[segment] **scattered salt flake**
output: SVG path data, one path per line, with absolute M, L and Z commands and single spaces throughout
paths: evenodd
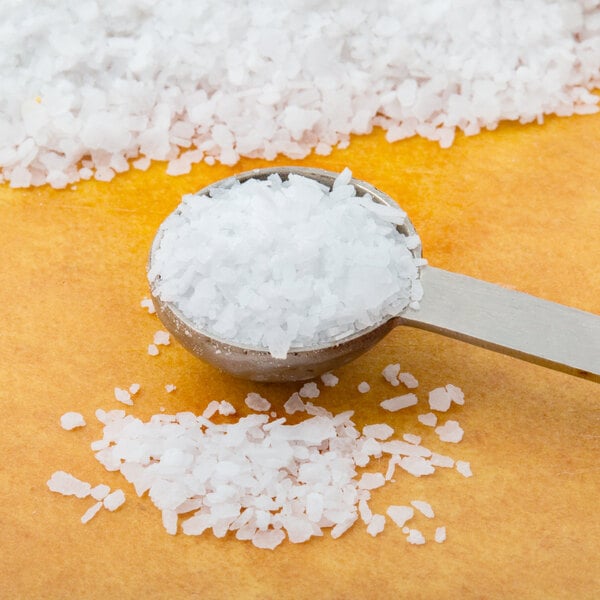
M 418 445 L 421 443 L 422 438 L 419 436 L 412 434 L 408 433 L 404 433 L 406 434 L 403 434 L 403 440 L 411 444 Z
M 366 500 L 363 499 L 359 501 L 358 506 L 360 516 L 363 522 L 367 525 L 371 522 L 373 515 L 371 510 Z
M 371 519 L 367 527 L 367 533 L 374 537 L 383 531 L 385 526 L 385 516 L 380 514 L 374 514 Z
M 427 543 L 423 535 L 419 530 L 415 529 L 410 529 L 407 538 L 407 542 L 411 544 L 417 545 L 421 545 Z
M 381 487 L 385 484 L 385 479 L 383 473 L 363 473 L 359 481 L 358 482 L 357 487 L 361 489 L 372 490 Z
M 371 424 L 373 425 L 368 425 L 363 428 L 362 432 L 364 436 L 380 440 L 386 440 L 394 434 L 394 429 L 386 424 Z
M 437 527 L 435 531 L 434 538 L 435 542 L 439 543 L 443 543 L 446 539 L 446 527 L 442 526 L 441 527 Z
M 149 355 L 153 356 L 157 356 L 159 353 L 158 347 L 154 344 L 150 344 L 148 345 L 148 349 L 147 351 Z
M 276 418 L 277 416 L 277 415 L 276 411 L 272 411 L 269 413 L 272 418 Z
M 66 430 L 72 430 L 76 428 L 85 426 L 86 424 L 84 417 L 80 413 L 76 412 L 67 412 L 60 417 L 60 423 L 62 428 Z
M 432 389 L 429 393 L 429 405 L 431 409 L 437 411 L 444 412 L 448 410 L 451 404 L 451 398 L 447 391 L 444 387 Z
M 155 346 L 162 345 L 170 345 L 170 334 L 163 330 L 158 330 L 153 337 L 153 342 Z
M 339 381 L 339 378 L 333 374 L 329 372 L 322 374 L 320 378 L 323 384 L 328 387 L 333 387 L 337 385 Z
M 471 469 L 470 462 L 466 461 L 459 460 L 457 461 L 456 462 L 456 470 L 465 477 L 470 477 L 473 475 Z
M 253 535 L 252 540 L 253 545 L 261 549 L 273 549 L 279 545 L 285 538 L 285 533 L 280 529 L 269 529 L 265 531 L 258 531 Z
M 245 404 L 251 409 L 258 412 L 263 412 L 268 411 L 271 407 L 271 403 L 266 399 L 254 392 L 249 392 L 245 399 Z
M 451 384 L 446 385 L 446 387 L 448 394 L 453 402 L 459 405 L 464 405 L 464 394 L 461 388 L 458 387 Z
M 410 528 L 407 526 L 405 526 L 401 528 L 402 533 L 403 533 L 407 535 L 410 531 Z
M 411 373 L 403 372 L 398 374 L 399 381 L 403 383 L 407 388 L 412 389 L 418 387 L 418 381 Z
M 436 427 L 435 430 L 441 441 L 454 443 L 458 443 L 462 440 L 464 432 L 457 421 L 452 420 L 448 420 L 444 425 Z
M 130 394 L 134 395 L 139 391 L 141 386 L 140 385 L 139 383 L 134 383 L 130 385 L 129 390 Z
M 107 496 L 110 491 L 110 487 L 105 484 L 99 484 L 91 489 L 90 495 L 96 500 L 101 501 Z
M 125 496 L 123 490 L 116 490 L 105 497 L 103 501 L 104 507 L 110 511 L 114 511 L 120 507 L 125 501 Z
M 414 511 L 412 507 L 400 505 L 392 505 L 388 507 L 386 513 L 398 527 L 404 527 L 407 521 L 413 518 L 414 514 Z
M 214 400 L 209 402 L 209 403 L 205 409 L 202 414 L 202 417 L 209 419 L 215 414 L 219 411 L 220 405 L 221 404 L 217 401 Z
M 436 467 L 448 468 L 452 468 L 454 465 L 454 460 L 450 457 L 436 453 L 432 453 L 430 460 L 431 464 Z
M 422 414 L 417 417 L 418 421 L 424 425 L 431 427 L 434 427 L 437 423 L 437 417 L 434 413 L 430 412 L 431 413 Z
M 59 493 L 66 496 L 73 495 L 79 498 L 84 498 L 90 495 L 91 489 L 91 485 L 78 479 L 72 475 L 63 471 L 55 471 L 47 482 L 47 486 L 51 491 Z
M 384 400 L 380 404 L 381 407 L 391 412 L 394 412 L 417 404 L 418 400 L 417 396 L 411 392 L 407 394 Z
M 93 505 L 82 515 L 81 520 L 82 523 L 85 524 L 91 520 L 98 512 L 102 508 L 103 504 L 99 501 Z
M 342 521 L 336 524 L 331 530 L 331 534 L 330 534 L 333 539 L 337 539 L 347 531 L 354 523 L 359 516 L 355 513 L 354 513 Z
M 433 510 L 431 506 L 428 502 L 419 500 L 413 500 L 410 504 L 421 513 L 428 518 L 432 518 L 435 516 Z
M 168 393 L 170 393 L 176 390 L 176 386 L 173 384 L 166 384 L 165 387 L 165 391 Z
M 151 299 L 147 298 L 143 298 L 139 305 L 143 308 L 146 308 L 149 314 L 155 314 L 156 311 L 153 303 Z
M 178 519 L 178 513 L 175 511 L 166 509 L 161 511 L 162 513 L 162 522 L 165 529 L 169 534 L 174 535 L 177 533 Z
M 385 380 L 389 382 L 393 386 L 399 386 L 399 381 L 398 377 L 400 370 L 400 364 L 389 364 L 383 369 L 382 374 Z
M 114 387 L 114 393 L 115 399 L 120 402 L 127 405 L 133 405 L 133 401 L 132 401 L 130 392 L 128 390 L 117 387 Z
M 401 458 L 398 464 L 402 468 L 414 476 L 418 477 L 432 474 L 435 470 L 429 461 L 419 456 L 407 456 Z
M 235 408 L 230 402 L 224 400 L 219 402 L 218 412 L 223 416 L 228 416 L 232 415 L 236 413 L 236 409 Z
M 297 412 L 303 412 L 307 409 L 304 403 L 297 392 L 294 392 L 290 397 L 284 404 L 284 409 L 287 414 L 293 414 Z
M 316 383 L 314 382 L 305 383 L 299 391 L 299 395 L 304 398 L 309 398 L 313 399 L 319 397 L 320 392 Z
M 360 383 L 357 388 L 359 392 L 364 394 L 365 393 L 369 392 L 371 388 L 368 382 L 364 381 Z

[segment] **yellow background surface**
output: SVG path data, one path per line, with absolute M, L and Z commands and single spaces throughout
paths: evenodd
M 160 514 L 147 497 L 139 498 L 120 474 L 104 472 L 88 445 L 102 434 L 93 411 L 124 407 L 113 399 L 113 387 L 141 383 L 132 413 L 145 419 L 161 410 L 201 412 L 210 400 L 228 399 L 245 415 L 243 399 L 250 390 L 264 394 L 278 410 L 298 384 L 268 385 L 236 380 L 196 360 L 174 343 L 152 358 L 145 351 L 160 323 L 138 305 L 147 292 L 144 261 L 157 226 L 185 194 L 232 173 L 267 164 L 262 160 L 242 160 L 235 168 L 196 166 L 188 176 L 167 177 L 164 164 L 119 175 L 111 183 L 81 182 L 72 190 L 0 188 L 0 305 L 3 315 L 0 331 L 0 457 L 0 597 L 6 598 L 600 598 L 600 470 L 600 389 L 598 385 L 420 331 L 398 328 L 365 356 L 338 371 L 340 385 L 323 389 L 318 402 L 336 412 L 353 408 L 357 425 L 387 421 L 398 433 L 418 433 L 427 447 L 471 462 L 474 476 L 468 480 L 453 470 L 438 469 L 433 476 L 418 478 L 399 472 L 394 483 L 373 492 L 373 511 L 419 499 L 432 503 L 436 518 L 415 517 L 414 524 L 431 540 L 422 547 L 410 546 L 393 522 L 374 539 L 359 522 L 339 540 L 323 537 L 298 546 L 285 542 L 272 553 L 232 538 L 169 536 L 162 527 Z M 297 161 L 281 158 L 275 164 L 300 164 L 341 171 L 344 166 L 398 200 L 418 227 L 429 263 L 600 314 L 600 115 L 549 120 L 543 126 L 508 124 L 472 138 L 459 137 L 449 150 L 417 138 L 388 145 L 381 131 L 353 139 L 348 149 Z M 85 527 L 78 519 L 93 502 L 50 493 L 45 482 L 59 468 L 95 485 L 102 482 L 125 491 L 128 501 L 116 512 L 102 511 Z M 415 416 L 427 411 L 427 391 L 450 382 L 464 389 L 467 403 L 448 412 L 466 431 L 459 445 L 441 443 Z M 384 413 L 378 402 L 399 392 L 380 377 L 382 368 L 395 361 L 419 379 L 419 405 L 394 414 Z M 89 425 L 70 433 L 59 428 L 59 416 L 71 409 L 83 413 Z M 442 545 L 431 541 L 435 526 L 447 526 L 448 540 Z M 364 379 L 372 385 L 371 393 L 360 395 L 355 388 Z M 178 387 L 171 395 L 163 387 L 170 382 Z

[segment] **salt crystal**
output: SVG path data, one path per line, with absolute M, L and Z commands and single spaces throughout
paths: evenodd
M 217 401 L 212 400 L 214 401 L 210 401 L 206 408 L 204 410 L 201 416 L 205 418 L 205 419 L 209 419 L 215 414 L 219 411 L 220 405 L 221 404 Z
M 153 303 L 151 299 L 147 298 L 143 298 L 139 305 L 143 308 L 146 308 L 149 314 L 155 314 L 156 311 Z
M 137 394 L 141 387 L 139 383 L 134 383 L 130 385 L 129 389 L 129 393 L 133 395 Z
M 285 533 L 281 530 L 268 530 L 264 531 L 257 531 L 252 538 L 253 545 L 262 549 L 273 549 L 279 545 L 285 538 Z
M 178 515 L 176 511 L 167 509 L 162 511 L 162 522 L 165 529 L 169 534 L 174 535 L 177 533 L 178 519 Z
M 470 464 L 470 463 L 471 462 L 458 460 L 457 462 L 456 460 L 456 470 L 465 477 L 470 477 L 472 476 L 472 472 Z
M 55 471 L 47 483 L 48 488 L 52 491 L 65 495 L 73 495 L 79 498 L 84 498 L 90 495 L 91 489 L 91 485 L 76 478 L 70 474 L 63 471 Z
M 431 456 L 430 461 L 431 464 L 436 467 L 448 468 L 452 468 L 454 465 L 454 460 L 450 457 L 442 455 L 434 452 Z
M 125 496 L 122 490 L 116 490 L 106 496 L 103 500 L 104 507 L 110 511 L 114 511 L 122 505 L 125 501 Z
M 457 421 L 453 420 L 448 420 L 444 425 L 436 427 L 435 430 L 441 441 L 454 443 L 458 443 L 462 440 L 464 432 Z
M 401 528 L 404 527 L 407 521 L 413 518 L 414 514 L 414 509 L 408 506 L 390 505 L 386 512 L 387 514 L 397 526 Z
M 371 389 L 369 384 L 365 380 L 358 385 L 358 391 L 363 394 L 369 392 L 370 390 Z
M 371 519 L 367 527 L 367 533 L 374 537 L 383 531 L 385 526 L 385 516 L 380 514 L 374 514 Z
M 229 416 L 235 414 L 236 414 L 236 410 L 234 406 L 230 403 L 224 400 L 219 402 L 218 413 L 224 416 Z
M 158 355 L 159 353 L 158 347 L 154 344 L 149 344 L 148 347 L 147 351 L 149 355 L 154 356 Z
M 365 426 L 362 431 L 364 436 L 374 438 L 379 440 L 383 440 L 387 439 L 392 436 L 394 432 L 393 428 L 386 424 L 374 424 Z
M 102 502 L 97 502 L 89 508 L 84 514 L 81 518 L 81 523 L 85 524 L 91 520 L 103 506 Z
M 409 534 L 407 538 L 407 542 L 411 544 L 417 545 L 421 545 L 427 543 L 423 535 L 419 530 L 415 529 L 410 529 Z
M 371 510 L 367 503 L 365 499 L 359 501 L 358 507 L 360 516 L 363 522 L 367 525 L 371 522 L 373 515 Z
M 165 391 L 168 393 L 170 393 L 176 390 L 176 386 L 172 384 L 166 384 L 165 387 Z
M 385 380 L 389 382 L 392 386 L 399 386 L 399 381 L 398 377 L 400 370 L 400 364 L 389 364 L 383 369 L 382 374 Z
M 385 485 L 385 479 L 382 473 L 363 473 L 358 483 L 358 487 L 362 489 L 371 490 Z
M 418 387 L 418 380 L 410 373 L 406 372 L 398 373 L 398 380 L 404 384 L 407 388 L 412 389 Z
M 422 414 L 417 417 L 418 421 L 424 425 L 431 427 L 435 427 L 437 423 L 437 416 L 433 413 L 429 412 L 431 413 Z
M 437 527 L 435 531 L 434 538 L 434 540 L 438 543 L 443 543 L 446 539 L 446 528 L 442 526 L 443 527 Z
M 60 417 L 60 423 L 62 428 L 66 430 L 71 430 L 76 428 L 85 426 L 86 424 L 85 420 L 81 414 L 77 412 L 67 412 Z
M 257 393 L 251 392 L 246 396 L 245 400 L 245 404 L 251 409 L 255 411 L 262 412 L 268 411 L 271 407 L 271 403 Z
M 298 393 L 294 392 L 286 402 L 284 405 L 284 410 L 289 414 L 293 414 L 296 412 L 304 412 L 306 408 L 304 403 L 300 397 Z
M 419 445 L 421 442 L 422 438 L 419 436 L 407 433 L 403 435 L 403 439 L 407 442 L 411 444 Z
M 424 501 L 417 500 L 413 500 L 410 504 L 425 516 L 428 518 L 432 518 L 435 516 L 432 508 L 430 504 Z
M 317 398 L 320 394 L 317 384 L 314 382 L 305 383 L 299 391 L 299 395 L 304 398 Z
M 170 345 L 170 335 L 167 331 L 160 330 L 154 333 L 153 340 L 154 346 L 163 345 Z
M 322 374 L 320 378 L 323 383 L 326 387 L 333 387 L 337 385 L 339 381 L 339 378 L 333 374 L 329 372 Z
M 445 388 L 441 387 L 433 390 L 429 392 L 429 405 L 432 410 L 443 412 L 447 411 L 449 409 L 451 402 L 451 397 Z
M 408 456 L 400 459 L 399 466 L 411 474 L 417 477 L 432 474 L 435 470 L 431 463 L 422 457 L 416 456 Z
M 100 484 L 91 489 L 90 495 L 95 499 L 99 501 L 104 499 L 110 491 L 110 487 L 104 484 Z
M 116 400 L 124 404 L 132 406 L 134 402 L 132 401 L 130 392 L 128 390 L 116 387 L 114 389 L 114 395 Z
M 449 396 L 453 402 L 459 405 L 464 405 L 464 394 L 462 390 L 458 387 L 451 384 L 445 386 Z
M 403 395 L 384 400 L 380 404 L 381 407 L 388 411 L 393 412 L 412 406 L 417 404 L 418 400 L 417 396 L 412 393 Z

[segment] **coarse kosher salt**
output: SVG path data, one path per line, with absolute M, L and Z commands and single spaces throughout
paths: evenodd
M 411 444 L 419 445 L 421 442 L 422 438 L 419 436 L 412 434 L 408 433 L 404 433 L 406 434 L 403 434 L 403 440 Z
M 91 489 L 91 485 L 76 478 L 70 474 L 63 471 L 57 471 L 52 474 L 51 478 L 47 481 L 47 485 L 50 490 L 65 495 L 73 495 L 79 498 L 84 498 L 90 495 Z
M 412 507 L 406 506 L 391 505 L 387 509 L 386 513 L 398 527 L 402 528 L 414 515 L 414 511 Z
M 132 406 L 134 401 L 131 399 L 131 395 L 128 390 L 116 387 L 114 389 L 114 396 L 116 400 L 124 404 Z
M 432 508 L 430 504 L 424 501 L 414 500 L 409 503 L 421 513 L 428 518 L 432 518 L 435 516 Z
M 147 353 L 152 356 L 157 356 L 159 353 L 158 347 L 154 344 L 149 344 L 147 349 Z
M 110 511 L 114 511 L 122 505 L 125 501 L 125 496 L 123 490 L 117 490 L 107 495 L 103 500 L 104 507 Z
M 60 417 L 60 423 L 62 428 L 66 430 L 71 430 L 76 428 L 85 426 L 86 424 L 84 417 L 80 413 L 76 412 L 67 412 Z
M 328 372 L 321 375 L 320 378 L 323 384 L 327 387 L 333 387 L 337 385 L 339 381 L 339 378 L 333 374 L 329 372 Z
M 453 420 L 449 420 L 443 425 L 435 428 L 435 432 L 439 437 L 441 441 L 448 442 L 457 443 L 461 441 L 463 437 L 464 432 L 457 421 Z
M 398 378 L 400 370 L 400 364 L 388 364 L 382 372 L 383 377 L 393 386 L 399 386 L 399 380 Z
M 139 305 L 143 308 L 146 308 L 149 314 L 155 314 L 156 311 L 153 303 L 151 299 L 147 298 L 143 298 Z
M 275 174 L 264 180 L 251 179 L 228 188 L 213 187 L 209 195 L 187 195 L 160 228 L 148 276 L 154 294 L 175 307 L 200 330 L 218 339 L 253 348 L 266 349 L 276 358 L 285 358 L 290 350 L 331 344 L 401 313 L 409 305 L 416 306 L 423 293 L 418 271 L 425 261 L 414 257 L 407 245 L 408 237 L 398 231 L 396 225 L 403 222 L 406 215 L 401 209 L 375 203 L 370 195 L 356 196 L 355 186 L 345 183 L 352 175 L 346 168 L 337 178 L 331 190 L 312 179 L 292 173 L 284 182 Z
M 410 529 L 408 534 L 407 540 L 410 544 L 421 545 L 427 543 L 423 535 L 419 530 L 415 529 Z
M 374 514 L 371 519 L 367 527 L 367 533 L 374 537 L 383 531 L 385 526 L 385 516 L 380 514 Z
M 268 411 L 271 407 L 271 403 L 257 393 L 251 392 L 246 396 L 245 400 L 245 404 L 251 409 L 255 411 Z
M 437 388 L 429 392 L 429 405 L 432 410 L 443 412 L 447 411 L 449 409 L 452 402 L 460 405 L 464 405 L 464 394 L 461 389 L 451 384 L 446 385 L 448 386 Z
M 176 390 L 176 386 L 173 384 L 166 384 L 165 386 L 165 390 L 167 393 L 171 393 Z
M 437 527 L 434 535 L 434 540 L 438 543 L 443 543 L 446 539 L 446 527 L 442 526 L 443 527 Z
M 298 393 L 294 392 L 290 397 L 284 404 L 284 409 L 287 414 L 293 414 L 297 412 L 305 412 L 306 406 Z
M 99 501 L 104 499 L 110 492 L 110 487 L 105 484 L 100 484 L 91 489 L 90 494 L 94 499 Z
M 418 380 L 410 373 L 406 372 L 398 373 L 398 380 L 404 384 L 407 388 L 412 389 L 418 387 Z
M 470 463 L 471 462 L 458 460 L 455 465 L 457 471 L 465 477 L 470 477 L 472 476 L 472 472 L 470 464 Z
M 373 438 L 377 440 L 386 440 L 394 434 L 394 429 L 386 424 L 374 424 L 363 427 L 363 434 L 367 437 Z
M 502 119 L 542 122 L 545 114 L 596 113 L 598 98 L 587 91 L 600 82 L 600 6 L 593 0 L 564 0 L 550 3 L 544 0 L 512 4 L 471 0 L 455 3 L 442 0 L 362 3 L 249 1 L 239 0 L 233 12 L 227 3 L 211 0 L 193 4 L 185 0 L 144 3 L 142 9 L 134 9 L 117 0 L 90 1 L 83 3 L 57 3 L 32 12 L 28 3 L 10 2 L 3 7 L 3 49 L 0 60 L 3 83 L 0 102 L 3 118 L 0 124 L 0 176 L 14 187 L 48 184 L 58 188 L 92 177 L 105 182 L 129 168 L 147 169 L 151 160 L 169 160 L 168 174 L 187 173 L 195 162 L 235 164 L 241 156 L 272 159 L 279 153 L 298 160 L 313 150 L 322 156 L 347 145 L 351 134 L 366 134 L 375 126 L 384 127 L 388 142 L 418 135 L 450 147 L 458 129 L 471 136 L 484 128 L 494 129 Z
M 407 394 L 385 400 L 380 403 L 381 407 L 388 411 L 393 412 L 412 406 L 417 405 L 418 399 L 416 395 L 412 393 Z
M 357 387 L 358 391 L 361 393 L 368 393 L 371 389 L 369 384 L 365 381 L 362 381 Z
M 128 390 L 131 395 L 133 395 L 137 394 L 141 387 L 139 383 L 134 383 L 130 385 L 129 390 Z
M 431 413 L 422 414 L 417 417 L 418 421 L 424 425 L 428 426 L 429 427 L 434 427 L 437 423 L 437 416 L 433 413 L 429 412 Z
M 298 392 L 300 397 L 313 399 L 319 397 L 320 391 L 316 383 L 312 382 L 309 382 L 304 384 Z
M 91 520 L 103 506 L 102 502 L 98 501 L 87 510 L 81 518 L 81 523 L 85 524 Z
M 170 345 L 170 335 L 167 331 L 160 330 L 154 333 L 153 342 L 155 346 L 162 345 Z

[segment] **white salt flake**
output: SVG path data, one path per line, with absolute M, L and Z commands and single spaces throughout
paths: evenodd
M 157 356 L 159 353 L 158 347 L 154 344 L 149 344 L 148 347 L 147 351 L 149 355 L 153 356 Z
M 271 550 L 278 546 L 285 538 L 285 533 L 281 530 L 275 530 L 271 529 L 264 531 L 257 531 L 252 538 L 252 544 L 258 548 Z
M 60 423 L 62 428 L 66 430 L 72 430 L 76 428 L 85 426 L 86 424 L 85 420 L 81 414 L 77 412 L 67 412 L 60 417 Z
M 414 476 L 418 477 L 432 474 L 435 470 L 429 461 L 419 456 L 407 456 L 401 458 L 398 464 L 402 468 Z
M 134 383 L 130 385 L 129 390 L 128 390 L 131 395 L 133 395 L 137 394 L 141 387 L 139 383 Z
M 143 308 L 146 308 L 149 314 L 155 314 L 156 311 L 153 303 L 151 299 L 147 298 L 143 298 L 139 305 Z
M 439 543 L 443 543 L 446 539 L 446 527 L 442 526 L 441 527 L 437 527 L 435 531 L 434 538 L 435 542 Z
M 374 514 L 371 519 L 367 527 L 367 533 L 374 537 L 383 531 L 385 526 L 385 516 L 380 514 Z
M 403 440 L 411 444 L 418 445 L 421 443 L 422 438 L 419 436 L 408 433 L 404 433 L 406 434 L 403 434 Z
M 415 529 L 410 529 L 407 538 L 407 542 L 414 545 L 421 545 L 427 543 L 423 535 L 419 530 Z
M 322 374 L 320 378 L 323 384 L 327 387 L 333 387 L 337 385 L 339 381 L 339 378 L 335 375 L 332 373 L 328 372 L 323 374 Z
M 400 370 L 400 364 L 389 364 L 383 369 L 382 374 L 385 380 L 389 382 L 392 386 L 398 386 L 400 382 L 399 381 L 398 377 Z
M 76 478 L 70 474 L 63 471 L 55 471 L 47 482 L 47 486 L 51 491 L 59 493 L 66 496 L 73 495 L 79 498 L 84 498 L 90 495 L 91 489 L 91 485 Z
M 464 405 L 464 394 L 462 390 L 458 387 L 451 384 L 445 386 L 448 394 L 453 402 L 459 405 Z
M 358 487 L 362 489 L 369 490 L 375 489 L 381 487 L 385 484 L 385 479 L 382 473 L 363 473 L 358 483 Z
M 110 487 L 105 484 L 99 484 L 91 489 L 90 494 L 94 499 L 99 501 L 104 499 L 110 491 Z
M 117 490 L 107 495 L 103 500 L 104 507 L 110 511 L 114 511 L 120 507 L 125 501 L 125 496 L 123 490 Z
M 298 392 L 301 397 L 305 398 L 309 398 L 313 399 L 319 397 L 320 392 L 316 383 L 314 382 L 309 382 L 304 384 Z
M 178 523 L 178 515 L 176 511 L 166 509 L 161 511 L 162 515 L 162 522 L 165 529 L 170 535 L 176 535 L 177 531 Z
M 235 407 L 229 402 L 224 400 L 219 402 L 218 413 L 222 415 L 223 416 L 228 416 L 236 414 L 236 410 Z
M 84 524 L 90 521 L 98 512 L 103 506 L 102 502 L 97 502 L 89 508 L 82 516 L 80 520 Z
M 359 501 L 358 507 L 361 520 L 367 525 L 372 521 L 373 514 L 366 500 L 363 499 Z
M 128 390 L 116 387 L 114 389 L 114 396 L 116 400 L 124 404 L 132 406 L 134 401 L 131 399 L 131 395 Z
M 418 500 L 414 500 L 409 503 L 421 513 L 428 518 L 433 518 L 435 515 L 433 510 L 430 504 L 424 501 Z
M 428 426 L 429 427 L 434 427 L 437 423 L 437 416 L 433 413 L 429 412 L 431 413 L 422 414 L 417 417 L 418 421 L 424 425 Z
M 268 411 L 271 407 L 271 403 L 257 393 L 252 392 L 248 393 L 245 399 L 245 404 L 251 409 L 258 412 L 263 412 Z
M 297 412 L 303 412 L 306 410 L 306 406 L 300 397 L 298 393 L 294 392 L 290 397 L 284 404 L 284 409 L 287 414 L 293 414 Z
M 210 419 L 215 414 L 219 411 L 220 406 L 220 402 L 218 401 L 214 401 L 214 400 L 209 402 L 209 403 L 202 413 L 202 417 L 206 419 Z
M 436 453 L 431 454 L 430 462 L 434 467 L 451 468 L 454 466 L 454 460 L 450 457 Z
M 154 333 L 153 339 L 153 343 L 155 346 L 164 345 L 170 345 L 170 335 L 167 331 L 159 330 Z
M 170 393 L 176 390 L 176 386 L 173 384 L 166 384 L 165 387 L 165 391 L 168 393 Z
M 471 468 L 470 463 L 471 462 L 459 460 L 457 461 L 456 462 L 456 470 L 465 477 L 469 477 L 473 476 Z
M 397 377 L 400 382 L 404 384 L 407 388 L 412 389 L 418 387 L 418 381 L 411 373 L 405 372 L 400 372 Z
M 393 412 L 412 406 L 417 405 L 418 399 L 416 395 L 412 393 L 407 394 L 384 400 L 380 404 L 381 407 L 388 411 Z
M 412 507 L 399 505 L 392 505 L 388 507 L 386 513 L 398 527 L 402 528 L 414 515 L 414 511 Z
M 432 410 L 435 410 L 440 412 L 444 412 L 448 410 L 451 404 L 451 397 L 443 386 L 430 391 L 429 394 L 429 405 Z
M 358 391 L 363 394 L 369 392 L 371 388 L 368 382 L 364 381 L 360 383 L 359 383 L 357 387 Z
M 392 436 L 394 432 L 393 428 L 386 424 L 371 424 L 373 425 L 368 425 L 363 428 L 362 432 L 364 436 L 373 438 L 379 440 L 385 440 Z
M 435 430 L 441 441 L 454 443 L 458 443 L 462 440 L 464 432 L 457 421 L 453 420 L 448 420 L 444 425 L 436 427 Z

